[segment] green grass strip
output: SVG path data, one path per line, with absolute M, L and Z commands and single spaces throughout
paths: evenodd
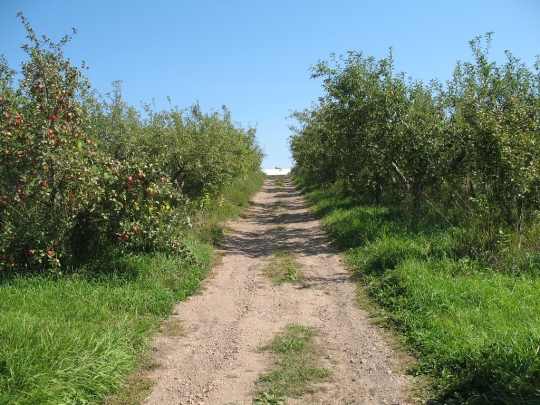
M 268 265 L 263 269 L 263 273 L 271 279 L 276 285 L 288 282 L 295 284 L 299 284 L 306 285 L 306 280 L 300 264 L 295 259 L 295 255 L 293 252 L 281 250 L 283 251 L 274 252 Z
M 272 353 L 274 361 L 274 368 L 269 372 L 260 376 L 257 386 L 257 394 L 254 399 L 254 404 L 277 404 L 284 403 L 286 397 L 300 397 L 307 393 L 316 392 L 315 384 L 329 379 L 331 372 L 319 365 L 319 360 L 322 355 L 322 350 L 316 342 L 315 338 L 317 333 L 316 329 L 299 325 L 289 325 L 268 344 L 260 349 Z

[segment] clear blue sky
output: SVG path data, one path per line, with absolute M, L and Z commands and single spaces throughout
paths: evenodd
M 91 68 L 85 73 L 95 88 L 104 94 L 111 90 L 111 81 L 122 80 L 124 100 L 135 106 L 155 99 L 157 109 L 168 109 L 167 96 L 171 97 L 173 104 L 185 109 L 198 99 L 203 110 L 219 109 L 223 104 L 229 108 L 235 121 L 256 126 L 260 144 L 268 155 L 262 164 L 264 168 L 291 167 L 288 147 L 289 125 L 295 121 L 287 118 L 291 110 L 303 110 L 323 94 L 320 81 L 310 79 L 310 66 L 321 60 L 328 60 L 331 53 L 343 54 L 348 50 L 362 51 L 365 56 L 385 57 L 392 45 L 397 70 L 424 81 L 449 79 L 457 60 L 472 60 L 468 40 L 493 30 L 492 59 L 504 63 L 504 50 L 509 50 L 531 68 L 540 49 L 540 0 L 382 0 L 378 1 L 326 0 L 155 0 L 151 1 L 129 0 L 60 1 L 56 0 L 0 0 L 0 53 L 5 54 L 12 67 L 17 68 L 25 55 L 20 49 L 26 34 L 16 14 L 22 11 L 38 35 L 44 34 L 57 41 L 74 27 L 79 31 L 64 53 L 74 62 L 85 61 Z

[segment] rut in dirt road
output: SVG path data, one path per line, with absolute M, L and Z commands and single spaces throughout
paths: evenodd
M 145 405 L 177 405 L 200 404 L 210 405 L 251 404 L 258 377 L 270 368 L 268 355 L 255 349 L 267 343 L 287 325 L 296 324 L 316 328 L 319 332 L 317 340 L 327 350 L 320 363 L 333 374 L 330 381 L 317 385 L 315 390 L 299 398 L 287 398 L 287 404 L 406 404 L 407 390 L 412 380 L 405 375 L 398 356 L 378 334 L 377 327 L 370 324 L 367 314 L 356 306 L 356 288 L 342 264 L 337 251 L 327 243 L 317 221 L 310 216 L 302 197 L 290 181 L 284 179 L 283 186 L 278 188 L 273 180 L 267 180 L 245 218 L 229 223 L 233 232 L 224 242 L 222 264 L 214 268 L 212 277 L 205 281 L 202 291 L 176 307 L 174 317 L 167 322 L 180 323 L 184 332 L 181 336 L 158 335 L 153 342 L 159 367 L 150 376 L 156 383 Z M 274 252 L 294 251 L 296 261 L 302 266 L 307 282 L 302 286 L 288 284 L 274 285 L 262 273 Z

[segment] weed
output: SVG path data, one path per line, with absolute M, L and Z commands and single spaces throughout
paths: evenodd
M 254 397 L 253 402 L 254 405 L 284 405 L 286 404 L 285 399 L 283 396 L 274 394 L 272 393 L 264 392 Z
M 282 250 L 273 254 L 270 262 L 262 272 L 269 277 L 275 284 L 281 284 L 287 282 L 298 284 L 305 284 L 306 281 L 300 265 L 294 258 L 295 254 L 289 251 Z

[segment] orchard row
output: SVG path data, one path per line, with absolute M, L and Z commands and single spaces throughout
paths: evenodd
M 156 113 L 147 105 L 144 114 L 122 100 L 119 82 L 114 84 L 113 97 L 104 100 L 94 91 L 80 70 L 72 65 L 63 55 L 62 48 L 72 37 L 66 36 L 58 44 L 37 36 L 21 14 L 31 44 L 22 46 L 30 58 L 18 71 L 11 69 L 3 57 L 0 62 L 0 267 L 7 271 L 50 270 L 58 272 L 71 268 L 82 261 L 95 259 L 107 250 L 122 251 L 160 251 L 183 253 L 183 246 L 178 241 L 189 222 L 189 213 L 198 199 L 217 196 L 221 188 L 251 171 L 259 169 L 262 157 L 253 128 L 245 129 L 232 122 L 229 111 L 202 113 L 198 104 L 187 110 L 173 109 Z
M 454 214 L 477 222 L 485 236 L 487 245 L 494 243 L 500 232 L 513 229 L 520 240 L 524 226 L 534 221 L 540 207 L 540 88 L 539 61 L 532 71 L 507 51 L 507 62 L 499 66 L 487 58 L 492 35 L 488 34 L 470 42 L 475 61 L 456 64 L 452 79 L 445 84 L 433 81 L 428 85 L 394 72 L 392 54 L 378 61 L 355 52 L 328 62 L 321 62 L 312 68 L 312 78 L 323 78 L 324 94 L 314 108 L 292 114 L 300 122 L 293 130 L 290 145 L 298 174 L 308 181 L 323 186 L 331 186 L 356 195 L 371 195 L 378 203 L 405 206 L 413 217 L 420 219 L 426 211 L 426 206 L 434 207 L 452 223 Z

